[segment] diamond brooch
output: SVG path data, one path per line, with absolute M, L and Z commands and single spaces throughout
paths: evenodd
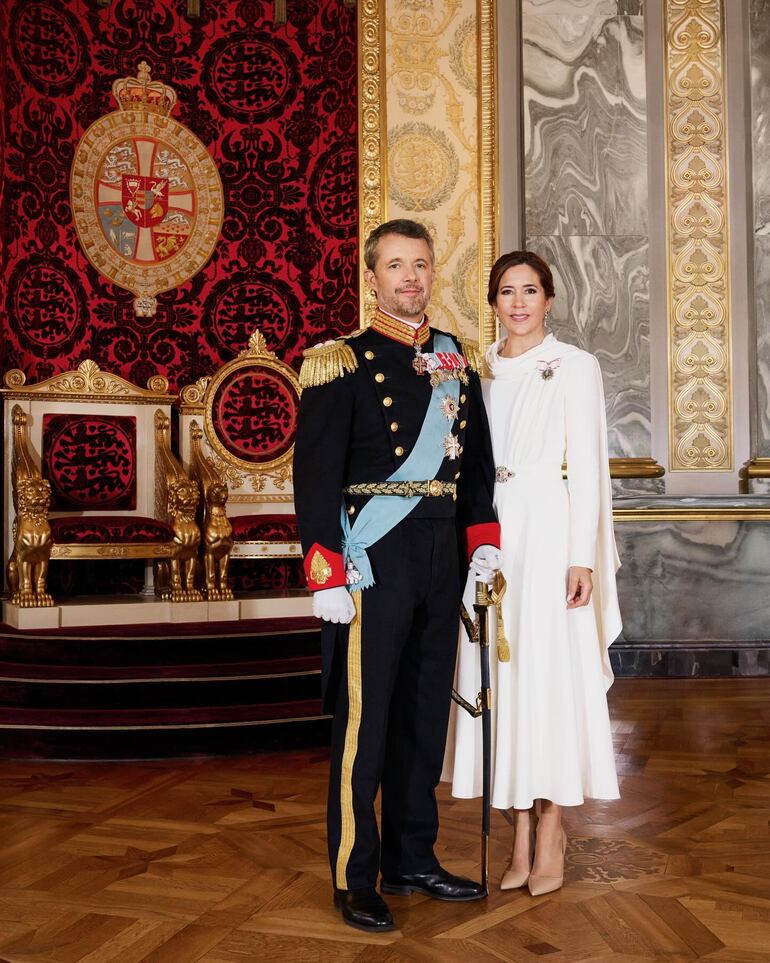
M 541 376 L 542 380 L 547 381 L 553 377 L 555 371 L 560 365 L 561 358 L 557 358 L 550 361 L 540 360 L 536 362 L 536 366 Z

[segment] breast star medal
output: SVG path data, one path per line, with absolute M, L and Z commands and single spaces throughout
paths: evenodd
M 441 401 L 441 408 L 442 412 L 447 419 L 451 421 L 456 419 L 458 412 L 458 405 L 454 398 L 448 395 Z
M 446 457 L 451 461 L 457 460 L 462 453 L 463 447 L 460 443 L 458 438 L 452 434 L 448 434 L 443 441 L 443 445 Z

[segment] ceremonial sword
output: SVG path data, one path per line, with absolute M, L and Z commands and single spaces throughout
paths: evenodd
M 465 605 L 461 603 L 461 619 L 471 643 L 478 643 L 480 656 L 480 689 L 475 705 L 467 701 L 453 688 L 452 699 L 475 719 L 481 716 L 482 724 L 482 819 L 481 842 L 481 873 L 485 896 L 489 891 L 489 853 L 491 786 L 491 714 L 492 703 L 489 652 L 488 609 L 495 605 L 498 618 L 498 631 L 502 641 L 501 610 L 500 602 L 505 591 L 506 584 L 502 572 L 496 572 L 491 590 L 485 581 L 479 580 L 475 582 L 475 599 L 473 607 L 477 619 L 471 620 Z

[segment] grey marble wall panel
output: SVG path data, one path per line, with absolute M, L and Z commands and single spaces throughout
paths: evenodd
M 643 15 L 644 9 L 644 0 L 523 0 L 523 11 L 529 14 L 535 13 L 553 15 L 563 14 L 573 16 L 577 15 L 590 16 Z
M 700 643 L 715 641 L 733 641 L 746 642 L 770 639 L 770 527 L 763 521 L 734 522 L 730 521 L 617 523 L 615 529 L 622 565 L 617 577 L 623 622 L 622 639 L 626 641 Z
M 524 15 L 525 147 L 526 219 L 529 234 L 647 234 L 646 116 L 643 23 L 642 17 L 579 16 Z
M 764 456 L 770 455 L 770 0 L 751 0 L 751 58 L 753 169 L 755 267 L 755 302 L 757 341 L 757 453 Z
M 602 369 L 606 403 L 610 457 L 630 457 L 649 453 L 650 423 L 649 315 L 646 236 L 551 236 L 528 237 L 528 247 L 544 257 L 552 267 L 557 293 L 550 324 L 558 338 L 596 354 Z
M 596 353 L 604 374 L 611 456 L 620 457 L 650 455 L 650 403 L 646 119 L 643 6 L 639 0 L 523 0 L 523 36 L 526 244 L 547 258 L 556 273 L 557 299 L 552 314 L 556 335 Z
M 756 382 L 757 398 L 757 427 L 758 455 L 770 456 L 770 234 L 755 236 L 755 307 L 757 350 L 757 378 Z

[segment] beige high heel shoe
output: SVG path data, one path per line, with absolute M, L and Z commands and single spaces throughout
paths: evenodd
M 564 878 L 564 860 L 566 852 L 567 842 L 566 832 L 562 829 L 562 871 L 561 875 L 557 876 L 535 875 L 530 873 L 528 879 L 528 888 L 531 895 L 534 896 L 544 895 L 557 890 L 562 887 Z
M 500 885 L 500 890 L 510 890 L 522 887 L 528 882 L 534 857 L 535 841 L 535 828 L 530 824 L 529 835 L 529 864 L 527 870 L 514 870 L 513 863 L 513 846 L 512 849 L 512 858 L 508 868 L 504 873 L 501 880 Z M 515 835 L 514 837 L 514 847 L 515 845 Z

